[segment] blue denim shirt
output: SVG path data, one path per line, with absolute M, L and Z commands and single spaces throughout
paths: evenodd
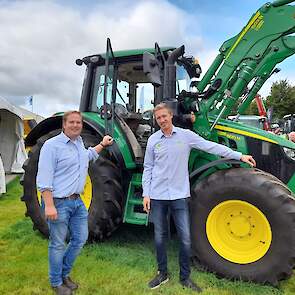
M 63 198 L 75 193 L 79 194 L 83 192 L 84 187 L 88 170 L 89 160 L 96 160 L 99 156 L 93 147 L 86 149 L 80 135 L 77 139 L 72 140 L 66 136 L 62 131 L 60 134 L 46 141 L 42 147 L 40 153 L 37 176 L 37 187 L 40 192 L 47 190 L 52 191 L 54 198 Z
M 165 136 L 161 130 L 158 131 L 151 135 L 148 141 L 145 154 L 144 163 L 144 170 L 142 180 L 143 192 L 143 196 L 147 196 L 152 199 L 161 200 L 172 200 L 190 197 L 189 173 L 188 170 L 188 162 L 191 149 L 195 148 L 213 154 L 219 155 L 227 158 L 240 160 L 242 153 L 231 150 L 229 147 L 206 140 L 190 130 L 176 127 L 173 126 L 173 128 L 171 136 Z

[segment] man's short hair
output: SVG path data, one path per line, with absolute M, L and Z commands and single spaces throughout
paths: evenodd
M 159 103 L 158 106 L 157 104 L 153 110 L 154 115 L 156 111 L 164 109 L 167 109 L 170 114 L 173 115 L 173 112 L 171 108 L 165 103 Z
M 73 111 L 68 111 L 64 113 L 63 117 L 62 121 L 63 119 L 63 123 L 65 123 L 67 120 L 68 116 L 72 114 L 76 114 L 80 116 L 82 120 L 82 115 L 80 111 L 72 110 Z

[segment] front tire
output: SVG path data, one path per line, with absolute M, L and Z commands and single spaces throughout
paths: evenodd
M 232 279 L 237 279 L 277 285 L 279 280 L 287 278 L 291 275 L 295 262 L 295 202 L 291 193 L 286 186 L 273 176 L 256 169 L 235 168 L 216 172 L 192 187 L 191 212 L 192 252 L 195 259 L 206 269 L 215 273 L 220 276 Z

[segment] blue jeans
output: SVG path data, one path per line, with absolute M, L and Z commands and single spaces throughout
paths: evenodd
M 82 200 L 79 198 L 75 200 L 61 199 L 54 198 L 54 203 L 57 210 L 58 217 L 57 220 L 48 220 L 49 232 L 50 236 L 48 252 L 49 260 L 49 276 L 50 282 L 53 287 L 58 286 L 62 284 L 62 279 L 68 276 L 72 268 L 74 262 L 88 238 L 88 213 Z M 66 246 L 66 239 L 69 233 L 69 242 Z
M 190 277 L 190 266 L 191 244 L 188 206 L 187 199 L 169 200 L 155 200 L 151 199 L 151 217 L 154 224 L 154 232 L 156 251 L 158 267 L 158 271 L 165 273 L 167 273 L 167 257 L 166 244 L 168 236 L 168 209 L 169 209 L 174 221 L 180 242 L 179 256 L 180 274 L 180 280 L 184 280 Z

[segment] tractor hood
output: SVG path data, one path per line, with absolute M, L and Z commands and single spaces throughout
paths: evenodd
M 220 130 L 232 133 L 239 134 L 250 137 L 280 145 L 280 146 L 288 148 L 295 150 L 295 143 L 287 139 L 285 135 L 277 135 L 267 131 L 250 126 L 243 123 L 235 122 L 228 120 L 224 119 L 220 119 L 218 124 L 215 127 L 216 130 Z M 214 121 L 214 117 L 210 117 L 210 122 L 212 123 Z

